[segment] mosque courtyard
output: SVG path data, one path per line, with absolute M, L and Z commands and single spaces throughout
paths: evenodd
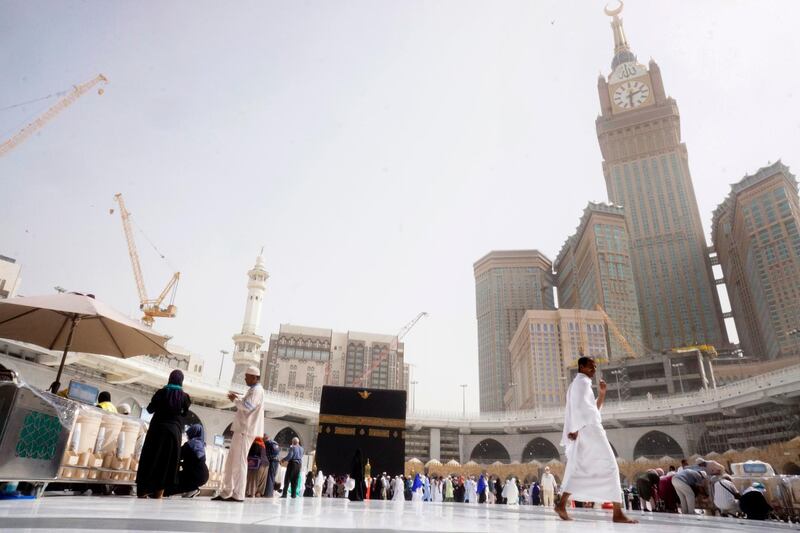
M 763 532 L 798 531 L 797 525 L 777 522 L 759 522 L 717 517 L 687 517 L 671 514 L 631 512 L 631 516 L 641 521 L 639 525 L 612 524 L 609 511 L 576 509 L 572 511 L 574 522 L 563 522 L 545 508 L 525 506 L 516 508 L 500 505 L 472 505 L 457 503 L 370 501 L 353 503 L 343 499 L 313 498 L 290 500 L 249 499 L 244 503 L 212 502 L 206 498 L 149 500 L 115 496 L 51 496 L 29 501 L 0 501 L 0 530 L 5 532 L 26 531 L 82 532 L 89 531 L 138 532 L 222 532 L 226 533 L 263 532 L 371 531 L 478 532 L 574 532 L 591 530 L 595 533 L 623 531 L 655 531 L 662 533 Z

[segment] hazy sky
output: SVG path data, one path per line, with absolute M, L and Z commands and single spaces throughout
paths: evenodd
M 406 360 L 416 365 L 418 408 L 461 410 L 461 383 L 467 383 L 467 409 L 477 409 L 477 340 L 472 263 L 491 249 L 537 248 L 553 259 L 589 200 L 607 200 L 594 122 L 599 110 L 596 83 L 598 73 L 608 74 L 614 43 L 601 1 L 426 1 L 144 2 L 4 0 L 0 2 L 0 108 L 69 88 L 102 72 L 111 80 L 103 96 L 89 94 L 0 161 L 0 253 L 16 258 L 23 266 L 22 295 L 49 293 L 55 285 L 90 293 L 133 315 L 138 309 L 137 295 L 118 215 L 108 215 L 114 193 L 123 192 L 137 223 L 182 273 L 176 318 L 157 321 L 157 328 L 208 359 L 207 374 L 216 379 L 221 348 L 232 352 L 231 335 L 241 329 L 248 271 L 263 244 L 270 277 L 260 331 L 266 336 L 285 323 L 349 330 L 394 333 L 422 310 L 431 313 L 406 338 Z M 779 158 L 795 169 L 800 165 L 800 106 L 797 69 L 799 4 L 795 1 L 662 1 L 628 0 L 623 15 L 628 38 L 641 63 L 655 57 L 661 67 L 667 91 L 678 102 L 702 219 L 708 231 L 713 208 L 728 194 L 729 184 Z M 159 292 L 172 272 L 137 232 L 149 293 Z M 0 134 L 4 139 L 53 101 L 0 111 Z

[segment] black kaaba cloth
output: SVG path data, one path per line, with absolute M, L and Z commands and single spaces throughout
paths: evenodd
M 390 475 L 400 475 L 404 473 L 405 447 L 406 391 L 332 386 L 324 386 L 321 395 L 319 421 L 315 459 L 317 468 L 326 474 L 345 475 L 350 473 L 355 450 L 361 448 L 364 465 L 368 459 L 373 477 L 384 472 Z

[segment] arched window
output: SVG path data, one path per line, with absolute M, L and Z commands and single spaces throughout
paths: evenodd
M 203 426 L 203 423 L 199 417 L 192 410 L 188 410 L 188 411 L 185 417 L 183 417 L 183 422 L 185 426 L 188 426 L 196 424 Z
M 544 463 L 552 459 L 559 459 L 560 455 L 558 449 L 549 441 L 541 437 L 537 437 L 529 442 L 524 449 L 521 460 L 524 463 L 534 460 Z
M 484 464 L 490 464 L 497 461 L 508 464 L 511 460 L 508 452 L 502 444 L 494 439 L 485 439 L 475 446 L 470 456 L 470 460 Z
M 634 448 L 634 458 L 643 457 L 657 459 L 664 456 L 679 457 L 683 457 L 684 453 L 680 445 L 671 437 L 665 433 L 658 431 L 650 431 L 641 437 L 637 442 Z
M 790 461 L 783 465 L 782 471 L 781 473 L 785 475 L 789 475 L 796 476 L 800 475 L 800 466 L 796 463 Z
M 291 445 L 292 439 L 296 437 L 299 438 L 299 436 L 292 428 L 287 426 L 279 431 L 273 438 L 282 448 L 287 448 Z

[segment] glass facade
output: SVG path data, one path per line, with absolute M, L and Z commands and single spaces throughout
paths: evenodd
M 779 162 L 771 166 L 761 169 L 753 176 L 748 176 L 733 186 L 731 194 L 714 212 L 712 237 L 726 281 L 734 317 L 742 348 L 746 355 L 761 359 L 769 359 L 800 354 L 800 239 L 800 205 L 797 182 L 786 167 Z
M 504 396 L 511 384 L 510 371 L 509 343 L 526 311 L 530 309 L 555 309 L 551 262 L 537 251 L 511 251 L 507 252 L 492 252 L 475 263 L 476 305 L 478 327 L 480 411 L 499 411 L 504 409 Z

